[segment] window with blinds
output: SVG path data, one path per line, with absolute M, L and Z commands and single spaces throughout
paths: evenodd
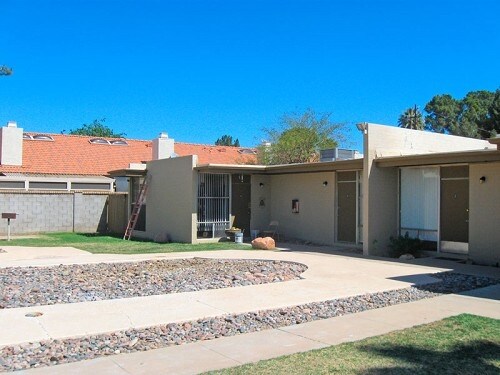
M 439 169 L 435 167 L 428 167 L 424 168 L 402 168 L 400 172 L 400 231 L 402 236 L 407 232 L 412 237 L 430 241 L 438 241 L 439 191 Z

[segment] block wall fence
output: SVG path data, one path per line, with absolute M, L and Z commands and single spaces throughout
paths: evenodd
M 63 232 L 106 233 L 110 227 L 117 231 L 121 229 L 126 218 L 127 214 L 125 205 L 111 205 L 113 212 L 109 216 L 109 200 L 123 200 L 126 194 L 121 193 L 97 192 L 23 191 L 0 192 L 0 213 L 8 212 L 17 213 L 17 218 L 11 221 L 11 235 L 50 232 Z M 0 219 L 0 235 L 7 235 L 7 219 Z

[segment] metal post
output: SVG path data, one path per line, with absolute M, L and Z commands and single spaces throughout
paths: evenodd
M 8 218 L 7 221 L 8 219 L 8 236 L 7 241 L 10 241 L 10 220 L 12 219 Z

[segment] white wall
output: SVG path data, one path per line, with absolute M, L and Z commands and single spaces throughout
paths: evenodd
M 12 125 L 0 128 L 0 165 L 11 165 L 20 166 L 22 165 L 23 145 L 23 129 Z

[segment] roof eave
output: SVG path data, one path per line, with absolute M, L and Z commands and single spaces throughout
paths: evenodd
M 126 169 L 120 169 L 107 172 L 110 177 L 142 177 L 146 175 L 148 170 L 144 169 L 124 168 Z
M 401 167 L 410 166 L 431 165 L 454 164 L 489 162 L 493 162 L 500 161 L 500 153 L 496 150 L 477 150 L 473 151 L 465 151 L 441 153 L 421 154 L 401 156 L 391 157 L 382 157 L 374 160 L 378 167 Z
M 271 165 L 267 166 L 263 165 L 241 165 L 207 164 L 199 165 L 194 169 L 201 171 L 208 171 L 213 170 L 239 173 L 244 172 L 268 174 L 304 173 L 343 170 L 357 170 L 363 168 L 363 159 L 353 159 L 351 160 L 345 160 L 326 162 L 303 163 L 279 165 Z

